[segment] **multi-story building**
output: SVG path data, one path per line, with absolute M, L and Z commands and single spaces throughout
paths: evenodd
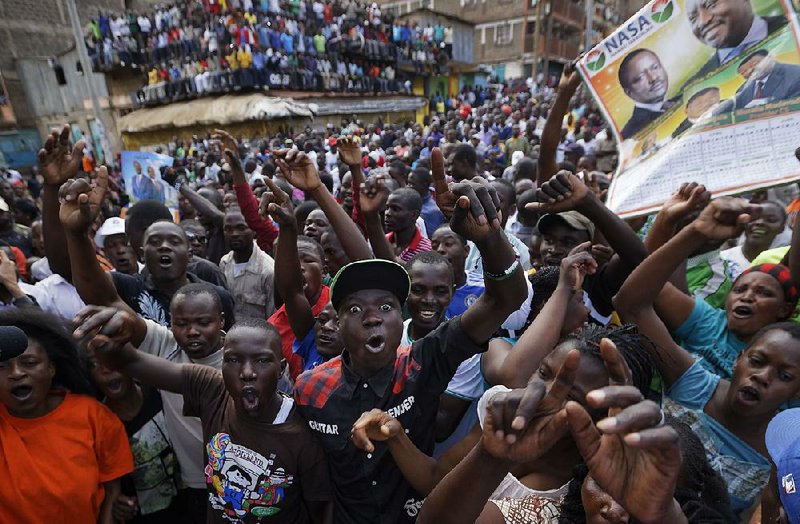
M 113 119 L 108 111 L 109 103 L 103 76 L 83 71 L 80 65 L 66 0 L 1 0 L 0 5 L 0 106 L 0 164 L 18 168 L 27 167 L 33 164 L 43 136 L 53 127 L 67 122 L 72 124 L 74 138 L 84 136 L 101 157 L 109 147 L 93 110 L 88 82 L 91 82 L 100 102 L 103 120 L 113 126 Z M 85 22 L 100 11 L 125 9 L 126 2 L 122 0 L 80 0 L 75 3 L 80 19 Z M 114 137 L 113 128 L 106 136 Z
M 476 66 L 485 66 L 499 80 L 533 76 L 533 72 L 547 70 L 552 74 L 557 74 L 563 65 L 578 56 L 583 48 L 586 28 L 585 1 L 558 0 L 389 0 L 383 3 L 383 7 L 397 15 L 401 15 L 423 9 L 454 16 L 474 24 L 474 62 Z M 594 1 L 594 8 L 592 40 L 596 42 L 609 33 L 643 4 L 645 0 L 609 0 L 605 2 Z

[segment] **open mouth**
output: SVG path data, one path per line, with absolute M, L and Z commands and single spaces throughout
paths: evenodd
M 551 256 L 545 256 L 543 259 L 544 264 L 547 266 L 560 266 L 561 261 L 562 259 L 561 257 Z
M 167 255 L 161 255 L 159 258 L 159 265 L 163 268 L 167 269 L 167 268 L 171 267 L 173 261 L 171 257 Z
M 752 309 L 748 306 L 740 305 L 733 308 L 731 312 L 734 317 L 740 319 L 744 319 L 752 317 L 753 313 Z
M 33 390 L 32 386 L 23 385 L 17 386 L 11 389 L 11 394 L 17 401 L 22 402 L 26 401 L 32 396 Z
M 241 399 L 244 409 L 251 411 L 257 409 L 259 403 L 258 394 L 255 388 L 251 386 L 247 386 L 242 389 L 241 394 Z
M 337 337 L 333 334 L 329 334 L 319 333 L 318 336 L 318 342 L 323 344 L 326 345 L 331 345 L 335 342 Z
M 193 340 L 191 341 L 190 341 L 186 344 L 184 349 L 189 352 L 195 353 L 200 351 L 203 347 L 204 345 L 202 341 L 197 340 Z
M 439 309 L 421 309 L 418 314 L 420 320 L 428 322 L 437 319 L 439 315 Z
M 766 236 L 767 232 L 767 229 L 762 227 L 753 227 L 749 229 L 749 232 L 751 236 Z
M 385 346 L 385 339 L 383 335 L 372 335 L 366 340 L 365 347 L 368 352 L 375 354 L 382 352 Z
M 737 391 L 737 395 L 740 401 L 747 404 L 751 404 L 756 403 L 760 401 L 760 394 L 757 389 L 751 386 L 743 386 Z
M 112 379 L 106 383 L 106 390 L 111 393 L 119 393 L 123 387 L 123 383 L 121 379 Z

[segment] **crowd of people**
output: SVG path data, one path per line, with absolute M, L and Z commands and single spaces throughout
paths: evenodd
M 279 90 L 411 94 L 410 74 L 400 72 L 403 62 L 412 66 L 415 74 L 438 71 L 452 55 L 453 27 L 439 24 L 422 27 L 417 23 L 401 22 L 382 12 L 378 4 L 363 4 L 357 1 L 265 0 L 255 3 L 251 0 L 182 0 L 174 4 L 157 7 L 150 12 L 102 13 L 90 22 L 86 42 L 95 71 L 109 71 L 116 67 L 132 67 L 143 71 L 143 86 L 134 96 L 137 104 L 156 104 L 215 94 L 273 89 Z
M 795 187 L 715 199 L 697 182 L 683 183 L 655 216 L 624 221 L 603 203 L 617 162 L 614 140 L 580 87 L 580 77 L 568 68 L 556 88 L 465 89 L 422 124 L 365 123 L 355 118 L 327 128 L 245 139 L 221 129 L 204 137 L 176 137 L 159 152 L 173 156 L 176 164 L 156 175 L 179 194 L 177 214 L 157 200 L 136 197 L 115 166 L 85 167 L 83 141 L 71 145 L 69 125 L 47 136 L 34 175 L 8 170 L 0 180 L 0 475 L 7 479 L 0 487 L 1 522 L 234 522 L 439 523 L 620 522 L 669 523 L 797 522 L 800 507 L 794 499 L 800 389 L 800 331 L 797 314 L 800 244 Z M 224 11 L 224 0 L 205 7 Z

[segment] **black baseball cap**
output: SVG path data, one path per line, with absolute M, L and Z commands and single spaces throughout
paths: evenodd
M 397 297 L 401 306 L 405 303 L 410 290 L 410 277 L 403 266 L 395 262 L 382 259 L 368 259 L 350 263 L 341 268 L 334 278 L 331 284 L 331 303 L 337 311 L 344 299 L 353 293 L 363 290 L 377 289 L 388 291 Z

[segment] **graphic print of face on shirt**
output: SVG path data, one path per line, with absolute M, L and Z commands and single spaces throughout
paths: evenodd
M 275 456 L 268 458 L 246 447 L 232 443 L 228 433 L 218 433 L 212 437 L 207 445 L 208 464 L 205 469 L 206 480 L 209 490 L 209 499 L 213 509 L 221 512 L 226 519 L 232 522 L 249 522 L 248 516 L 256 517 L 252 520 L 276 514 L 281 511 L 279 505 L 285 497 L 284 490 L 293 484 L 293 475 L 287 475 L 283 468 L 275 466 Z

